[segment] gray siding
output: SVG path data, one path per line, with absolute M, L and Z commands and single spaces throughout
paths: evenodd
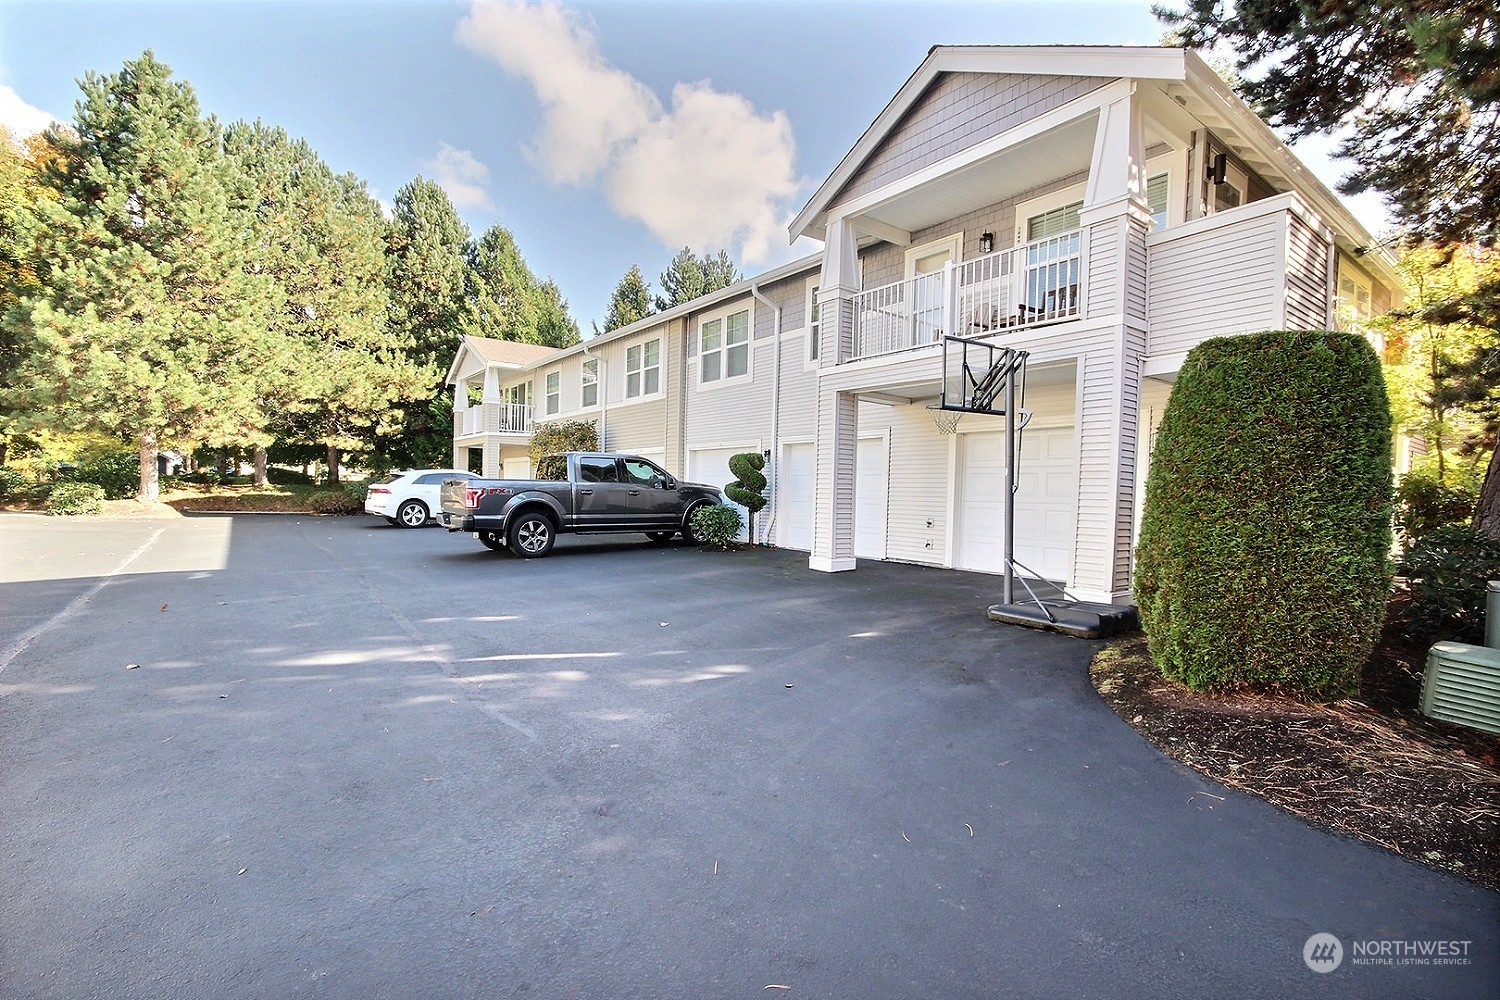
M 1286 327 L 1294 329 L 1320 329 L 1328 324 L 1328 307 L 1332 291 L 1328 286 L 1328 244 L 1300 218 L 1292 215 L 1289 228 L 1287 258 Z
M 607 440 L 602 443 L 603 448 L 610 451 L 633 452 L 665 448 L 666 442 L 665 428 L 666 414 L 666 404 L 663 399 L 649 402 L 629 405 L 610 406 L 607 420 Z
M 834 199 L 834 204 L 876 189 L 1077 98 L 1110 82 L 1107 78 L 1005 74 L 953 73 L 939 75 L 923 96 L 919 98 Z

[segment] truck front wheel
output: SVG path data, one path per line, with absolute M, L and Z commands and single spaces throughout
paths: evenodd
M 552 521 L 542 513 L 528 512 L 516 517 L 509 526 L 507 534 L 508 548 L 515 554 L 523 558 L 533 558 L 545 556 L 550 552 L 555 541 L 556 531 Z

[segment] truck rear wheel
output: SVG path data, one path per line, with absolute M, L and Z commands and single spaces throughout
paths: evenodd
M 545 556 L 550 552 L 555 541 L 556 531 L 551 519 L 539 512 L 526 512 L 515 518 L 510 525 L 507 532 L 507 545 L 511 552 L 523 558 L 533 558 Z
M 664 544 L 670 541 L 677 532 L 671 531 L 649 531 L 645 533 L 647 538 L 652 542 L 658 544 Z

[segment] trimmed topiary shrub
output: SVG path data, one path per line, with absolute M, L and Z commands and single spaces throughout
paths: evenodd
M 1391 422 L 1379 360 L 1367 341 L 1353 333 L 1282 331 L 1207 340 L 1190 353 L 1177 380 L 1158 433 L 1151 463 L 1135 571 L 1135 592 L 1152 656 L 1163 674 L 1198 689 L 1277 686 L 1299 696 L 1337 698 L 1355 691 L 1359 672 L 1377 640 L 1391 586 Z
M 567 420 L 541 424 L 535 428 L 529 444 L 529 455 L 534 477 L 539 480 L 563 481 L 568 477 L 564 452 L 596 452 L 600 449 L 597 427 L 593 421 Z
M 333 489 L 311 493 L 306 502 L 308 509 L 315 513 L 333 515 L 358 513 L 362 511 L 362 501 L 356 499 L 348 492 L 342 489 Z
M 725 505 L 711 504 L 700 508 L 694 512 L 690 520 L 690 527 L 695 537 L 701 544 L 726 549 L 735 543 L 744 523 L 737 509 Z
M 1467 523 L 1436 528 L 1428 532 L 1405 554 L 1400 571 L 1410 580 L 1409 637 L 1422 642 L 1441 639 L 1478 643 L 1484 639 L 1487 582 L 1500 579 L 1500 541 L 1490 538 Z
M 766 506 L 767 500 L 763 492 L 768 484 L 761 472 L 767 461 L 761 452 L 738 453 L 729 458 L 729 469 L 737 481 L 724 485 L 724 493 L 730 499 L 748 510 L 750 526 L 749 537 L 754 542 L 755 534 L 755 515 Z
M 85 515 L 102 513 L 106 496 L 103 488 L 94 483 L 74 482 L 63 482 L 56 485 L 49 494 L 46 505 L 47 513 L 55 515 Z

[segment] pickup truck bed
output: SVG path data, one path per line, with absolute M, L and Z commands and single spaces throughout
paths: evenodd
M 686 540 L 694 541 L 688 519 L 702 505 L 724 503 L 718 488 L 681 482 L 650 461 L 635 456 L 610 453 L 568 453 L 566 481 L 530 480 L 452 479 L 442 485 L 440 522 L 451 532 L 473 532 L 485 546 L 498 550 L 504 548 L 525 559 L 547 555 L 560 533 L 641 532 L 661 542 L 680 532 Z

